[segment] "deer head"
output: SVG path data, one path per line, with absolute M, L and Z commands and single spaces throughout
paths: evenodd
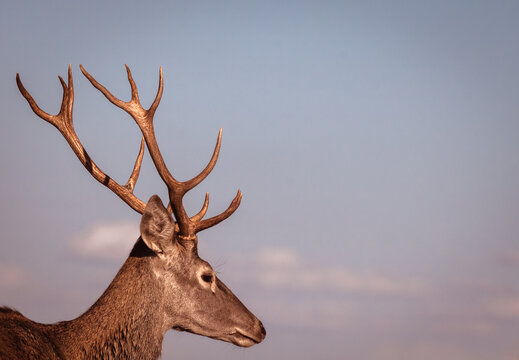
M 142 240 L 155 255 L 153 263 L 153 271 L 156 277 L 161 280 L 164 290 L 164 298 L 163 309 L 168 328 L 187 331 L 217 339 L 231 342 L 240 346 L 249 346 L 262 341 L 266 333 L 261 323 L 217 277 L 212 267 L 198 256 L 196 238 L 186 240 L 175 234 L 175 224 L 158 196 L 154 195 L 150 199 L 143 214 L 140 227 Z
M 80 161 L 95 179 L 111 190 L 133 209 L 142 215 L 140 227 L 141 236 L 135 245 L 129 258 L 147 258 L 146 268 L 153 276 L 154 286 L 161 290 L 154 303 L 159 305 L 156 311 L 160 311 L 161 327 L 185 331 L 233 343 L 240 346 L 250 346 L 263 340 L 266 334 L 263 325 L 217 277 L 212 267 L 198 256 L 198 232 L 215 225 L 229 217 L 239 206 L 242 196 L 240 190 L 226 210 L 219 215 L 204 219 L 209 203 L 208 193 L 200 211 L 192 216 L 188 216 L 182 202 L 185 194 L 205 179 L 215 166 L 221 145 L 222 130 L 220 129 L 213 155 L 204 170 L 192 179 L 184 182 L 177 181 L 167 168 L 158 147 L 153 126 L 153 117 L 161 98 L 163 87 L 162 68 L 156 97 L 149 109 L 145 110 L 140 103 L 136 85 L 127 66 L 127 73 L 131 88 L 131 100 L 127 102 L 119 100 L 100 84 L 80 65 L 81 70 L 87 79 L 112 103 L 125 111 L 135 120 L 143 135 L 139 153 L 129 180 L 125 185 L 121 185 L 104 173 L 89 156 L 74 131 L 72 116 L 74 94 L 72 74 L 70 64 L 68 70 L 68 84 L 59 76 L 64 91 L 60 112 L 54 116 L 42 111 L 23 85 L 18 74 L 16 80 L 20 91 L 36 114 L 57 128 L 65 138 Z M 133 190 L 138 178 L 144 150 L 145 143 L 157 170 L 168 190 L 169 204 L 165 207 L 156 194 L 146 203 L 135 196 Z

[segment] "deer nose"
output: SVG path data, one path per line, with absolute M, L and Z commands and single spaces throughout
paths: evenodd
M 259 321 L 259 325 L 262 336 L 262 341 L 266 336 L 266 331 L 261 321 Z

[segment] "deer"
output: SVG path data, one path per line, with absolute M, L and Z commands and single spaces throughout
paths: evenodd
M 130 69 L 125 65 L 131 89 L 131 100 L 125 102 L 115 97 L 80 65 L 81 72 L 112 104 L 128 113 L 136 122 L 142 133 L 140 149 L 128 182 L 122 186 L 101 170 L 90 157 L 79 140 L 73 126 L 73 112 L 74 92 L 71 65 L 68 66 L 68 82 L 58 75 L 63 91 L 62 103 L 58 114 L 50 115 L 41 109 L 23 85 L 17 73 L 16 80 L 18 88 L 34 113 L 58 129 L 82 164 L 91 175 L 142 216 L 140 222 L 140 234 L 128 257 L 104 293 L 90 308 L 76 319 L 49 324 L 36 323 L 12 308 L 0 306 L 0 359 L 157 359 L 161 356 L 163 337 L 168 330 L 184 331 L 246 347 L 262 342 L 266 335 L 264 326 L 217 276 L 211 265 L 198 256 L 198 232 L 216 225 L 231 216 L 240 204 L 243 195 L 239 189 L 227 209 L 218 215 L 204 219 L 209 203 L 209 194 L 205 193 L 205 199 L 201 211 L 189 217 L 183 205 L 183 196 L 206 178 L 215 166 L 221 148 L 222 128 L 218 134 L 217 141 L 210 161 L 198 175 L 187 181 L 177 181 L 166 166 L 158 146 L 153 125 L 153 118 L 163 93 L 163 74 L 160 66 L 158 89 L 154 101 L 147 110 L 142 107 Z M 134 195 L 134 187 L 139 176 L 145 145 L 159 175 L 167 187 L 169 202 L 166 208 L 157 194 L 153 195 L 146 203 Z

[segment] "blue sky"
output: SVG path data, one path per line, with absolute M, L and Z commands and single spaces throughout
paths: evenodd
M 0 100 L 4 115 L 0 134 L 2 251 L 0 255 L 0 302 L 15 307 L 36 321 L 53 322 L 76 317 L 91 305 L 111 281 L 138 235 L 139 216 L 87 174 L 58 132 L 33 114 L 17 90 L 14 79 L 17 72 L 39 104 L 51 114 L 58 111 L 62 93 L 56 75 L 65 76 L 68 63 L 72 64 L 76 97 L 74 111 L 75 128 L 85 148 L 102 169 L 121 182 L 126 182 L 141 138 L 133 121 L 99 94 L 79 72 L 79 63 L 122 99 L 130 97 L 123 64 L 131 66 L 143 104 L 150 104 L 156 92 L 159 65 L 163 67 L 166 87 L 155 120 L 159 146 L 171 171 L 182 180 L 195 175 L 209 159 L 219 127 L 224 127 L 221 157 L 211 176 L 186 198 L 188 211 L 197 212 L 206 191 L 210 192 L 212 214 L 223 210 L 239 188 L 245 193 L 241 206 L 233 218 L 200 234 L 200 253 L 219 271 L 219 275 L 265 324 L 268 334 L 264 343 L 247 350 L 189 334 L 169 332 L 164 343 L 164 358 L 193 359 L 210 355 L 216 359 L 260 358 L 337 359 L 516 359 L 519 355 L 519 242 L 519 90 L 518 4 L 514 1 L 371 1 L 357 2 L 335 1 L 169 1 L 141 2 L 3 1 L 0 5 Z M 141 199 L 167 194 L 146 154 L 136 193 Z

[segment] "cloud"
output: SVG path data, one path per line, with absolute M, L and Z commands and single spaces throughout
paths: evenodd
M 257 266 L 256 277 L 261 284 L 268 287 L 285 287 L 299 289 L 325 289 L 346 292 L 393 294 L 417 294 L 425 292 L 427 288 L 426 284 L 421 280 L 400 278 L 372 271 L 354 271 L 343 266 L 326 264 L 309 265 L 294 250 L 279 248 L 268 248 L 260 252 L 256 257 L 255 261 Z
M 256 261 L 263 266 L 267 267 L 272 266 L 296 266 L 300 264 L 300 260 L 298 255 L 290 249 L 274 248 L 268 248 L 261 251 L 256 258 Z
M 121 259 L 128 255 L 134 243 L 140 235 L 139 224 L 132 222 L 121 222 L 110 224 L 98 224 L 93 226 L 82 234 L 77 235 L 74 239 L 73 249 L 77 253 L 84 256 L 109 260 Z
M 27 282 L 28 278 L 26 272 L 22 269 L 16 266 L 4 264 L 0 263 L 0 287 L 5 288 L 15 288 L 19 287 L 23 285 Z
M 265 248 L 256 255 L 240 256 L 239 262 L 247 266 L 247 271 L 239 271 L 238 274 L 244 274 L 249 281 L 251 272 L 259 284 L 266 287 L 281 287 L 309 291 L 326 289 L 341 292 L 369 293 L 386 294 L 419 294 L 427 290 L 425 283 L 416 279 L 401 278 L 368 270 L 356 271 L 340 265 L 322 264 L 310 264 L 295 251 L 288 248 Z M 129 222 L 121 222 L 110 224 L 97 224 L 75 237 L 73 244 L 74 251 L 83 256 L 108 260 L 119 260 L 127 255 L 139 234 L 138 224 Z

